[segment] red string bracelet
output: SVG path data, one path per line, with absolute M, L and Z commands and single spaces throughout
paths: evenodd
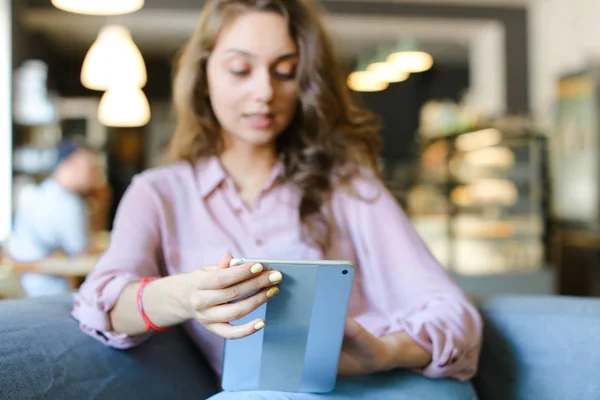
M 138 309 L 143 320 L 146 326 L 146 331 L 152 330 L 160 332 L 167 330 L 169 328 L 162 328 L 157 326 L 152 323 L 146 314 L 143 309 L 142 298 L 143 290 L 146 284 L 154 280 L 158 279 L 158 277 L 152 277 L 148 278 L 143 278 L 138 289 L 137 296 L 137 301 Z

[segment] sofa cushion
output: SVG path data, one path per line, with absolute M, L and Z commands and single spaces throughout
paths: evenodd
M 77 322 L 70 315 L 72 296 L 67 296 L 0 301 L 0 399 L 48 398 L 55 399 L 118 399 L 151 398 L 204 399 L 217 392 L 217 382 L 214 375 L 181 328 L 176 328 L 153 336 L 150 340 L 135 348 L 124 350 L 108 348 L 80 331 Z
M 600 381 L 598 377 L 600 364 L 600 300 L 553 296 L 509 296 L 492 298 L 479 303 L 485 322 L 483 346 L 478 374 L 474 381 L 481 400 L 518 400 L 541 399 L 547 400 L 580 399 L 600 399 Z

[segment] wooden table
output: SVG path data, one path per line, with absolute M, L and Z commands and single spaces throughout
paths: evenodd
M 100 256 L 96 253 L 71 258 L 61 255 L 55 255 L 39 261 L 28 263 L 18 263 L 8 259 L 2 260 L 2 264 L 9 266 L 14 274 L 18 276 L 24 273 L 32 272 L 62 277 L 66 279 L 71 289 L 77 289 L 81 284 L 85 278 L 94 268 Z
M 109 231 L 96 231 L 91 234 L 91 246 L 87 253 L 80 256 L 73 257 L 69 257 L 64 253 L 59 251 L 42 260 L 31 262 L 17 262 L 0 253 L 0 265 L 6 266 L 12 273 L 16 277 L 28 272 L 32 272 L 62 277 L 66 279 L 69 285 L 70 289 L 77 289 L 85 279 L 88 274 L 93 270 L 99 258 L 108 247 L 110 236 Z

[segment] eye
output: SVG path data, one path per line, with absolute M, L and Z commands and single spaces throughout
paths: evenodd
M 276 72 L 276 74 L 274 75 L 278 76 L 276 77 L 282 80 L 291 80 L 295 78 L 295 73 L 282 73 Z
M 249 63 L 244 60 L 239 58 L 236 58 L 229 61 L 226 65 L 228 72 L 235 76 L 241 77 L 249 74 L 251 69 Z
M 249 71 L 250 70 L 229 70 L 230 73 L 235 76 L 242 77 L 248 75 Z
M 275 70 L 275 74 L 278 79 L 285 80 L 291 80 L 295 78 L 296 76 L 296 67 L 295 65 L 293 66 L 283 66 L 279 67 Z

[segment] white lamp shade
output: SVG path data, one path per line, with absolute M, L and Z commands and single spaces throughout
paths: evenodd
M 433 65 L 433 59 L 431 55 L 427 53 L 419 51 L 407 51 L 405 52 L 401 52 L 393 53 L 388 56 L 387 61 L 400 69 L 410 73 L 428 71 Z
M 391 83 L 394 82 L 400 82 L 404 81 L 408 78 L 410 74 L 406 71 L 399 68 L 392 64 L 384 62 L 376 62 L 368 65 L 367 71 L 373 73 L 375 77 L 379 80 Z
M 372 72 L 366 71 L 358 71 L 350 74 L 347 81 L 349 88 L 355 91 L 360 92 L 373 92 L 385 90 L 389 86 L 388 82 L 378 79 Z
M 141 89 L 130 86 L 120 86 L 109 89 L 102 97 L 99 105 L 98 114 L 98 119 L 102 125 L 115 127 L 137 127 L 146 125 L 150 121 L 151 114 L 148 100 Z
M 125 27 L 110 25 L 101 29 L 97 39 L 90 48 L 84 60 L 81 73 L 81 84 L 88 89 L 105 91 L 114 86 L 144 87 L 147 81 L 147 74 L 143 56 L 133 41 L 129 32 Z
M 144 0 L 52 0 L 51 2 L 55 7 L 65 11 L 82 14 L 91 15 L 114 15 L 130 13 L 138 10 L 142 8 L 144 4 Z

